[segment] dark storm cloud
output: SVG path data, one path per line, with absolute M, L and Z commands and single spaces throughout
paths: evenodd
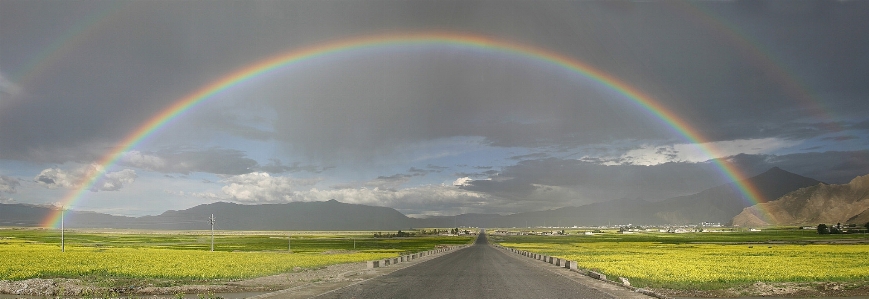
M 0 0 L 0 160 L 90 164 L 120 146 L 119 142 L 176 101 L 235 71 L 275 55 L 343 39 L 376 34 L 439 30 L 481 35 L 544 49 L 587 64 L 647 96 L 687 124 L 675 129 L 653 111 L 585 76 L 540 61 L 502 52 L 442 45 L 353 51 L 319 57 L 255 77 L 220 92 L 177 117 L 125 155 L 120 164 L 174 175 L 179 180 L 197 172 L 237 178 L 226 187 L 238 196 L 256 188 L 256 182 L 273 182 L 275 187 L 250 200 L 277 200 L 290 189 L 313 185 L 274 174 L 319 173 L 337 167 L 335 186 L 298 194 L 300 201 L 338 198 L 394 207 L 414 213 L 481 211 L 511 212 L 620 198 L 657 199 L 699 191 L 726 181 L 710 163 L 668 163 L 651 166 L 602 164 L 630 160 L 624 153 L 643 147 L 674 160 L 681 155 L 673 145 L 694 141 L 679 133 L 688 130 L 709 141 L 762 140 L 810 149 L 787 148 L 781 151 L 838 149 L 842 151 L 783 155 L 738 155 L 730 158 L 752 175 L 774 166 L 829 182 L 845 182 L 866 168 L 866 152 L 854 151 L 869 134 L 869 85 L 864 81 L 869 75 L 869 1 L 546 1 L 126 1 L 122 2 L 82 1 Z M 421 176 L 457 174 L 457 186 L 412 186 Z M 365 171 L 371 181 L 343 183 L 340 171 Z M 58 170 L 35 180 L 45 185 L 58 186 L 64 173 Z M 468 148 L 508 154 L 496 157 L 463 156 Z M 403 173 L 379 173 L 370 165 L 386 161 Z M 131 174 L 102 187 L 115 190 L 133 178 Z M 427 167 L 395 166 L 410 161 L 426 163 Z M 513 161 L 516 165 L 487 169 L 502 161 Z
M 823 140 L 838 141 L 844 141 L 858 139 L 861 137 L 851 135 L 847 135 L 845 136 L 840 136 L 828 137 L 822 138 Z
M 790 172 L 832 184 L 841 184 L 846 183 L 858 176 L 869 174 L 869 149 L 859 151 L 842 151 L 812 152 L 783 155 L 736 155 L 729 160 L 750 173 L 757 173 L 773 167 L 778 167 Z
M 604 97 L 592 86 L 579 86 L 573 80 L 537 70 L 546 80 L 538 80 L 527 75 L 533 67 L 454 58 L 452 63 L 429 56 L 433 61 L 413 60 L 397 55 L 389 58 L 361 57 L 365 62 L 347 60 L 342 68 L 347 73 L 330 76 L 322 74 L 328 87 L 298 95 L 329 99 L 320 106 L 305 106 L 319 112 L 309 116 L 299 115 L 279 124 L 279 133 L 289 140 L 311 140 L 309 152 L 329 153 L 347 149 L 346 140 L 356 149 L 371 153 L 389 151 L 381 146 L 443 137 L 469 135 L 486 137 L 485 142 L 495 146 L 535 147 L 553 145 L 583 145 L 610 139 L 647 139 L 667 138 L 667 129 L 657 120 L 641 113 L 623 100 Z M 815 108 L 794 101 L 778 82 L 793 78 L 765 78 L 765 70 L 746 63 L 746 55 L 758 55 L 732 51 L 734 40 L 717 40 L 707 31 L 687 28 L 680 22 L 668 22 L 666 5 L 648 5 L 631 12 L 632 16 L 623 22 L 608 20 L 613 32 L 589 32 L 585 29 L 572 34 L 557 34 L 563 41 L 540 41 L 585 60 L 590 58 L 604 70 L 618 74 L 627 81 L 642 88 L 648 84 L 648 91 L 710 140 L 725 140 L 768 137 L 805 138 L 831 132 L 830 124 L 799 121 Z M 789 49 L 800 49 L 800 41 L 819 40 L 833 44 L 858 42 L 848 36 L 833 34 L 843 24 L 810 24 L 797 26 L 813 26 L 806 36 L 785 42 L 794 45 Z M 576 37 L 583 34 L 599 37 L 595 41 L 609 46 L 611 58 L 596 60 L 600 53 L 587 53 L 582 49 L 589 45 Z M 784 17 L 752 21 L 758 24 L 777 26 L 791 25 Z M 864 111 L 868 104 L 855 99 L 841 99 L 842 103 Z M 720 5 L 710 8 L 737 20 L 744 16 L 727 14 L 731 8 Z M 305 111 L 290 101 L 279 101 L 285 111 Z M 843 12 L 842 23 L 855 23 L 858 16 Z M 857 72 L 867 72 L 865 65 L 843 66 Z M 843 91 L 862 93 L 863 86 L 851 85 Z M 366 79 L 353 75 L 354 68 L 366 70 Z M 295 130 L 313 122 L 319 130 Z M 398 86 L 386 93 L 374 86 Z M 328 83 L 354 81 L 352 85 L 334 86 Z M 622 41 L 610 40 L 616 28 Z M 361 124 L 364 131 L 343 129 Z M 540 7 L 527 10 L 528 14 L 541 13 Z M 658 26 L 641 25 L 638 20 L 652 22 Z M 313 119 L 313 115 L 329 115 L 321 120 Z M 653 85 L 643 78 L 657 78 Z M 657 42 L 644 36 L 661 37 Z M 344 105 L 339 111 L 329 108 Z M 318 86 L 313 80 L 306 86 Z M 636 69 L 625 65 L 643 66 Z
M 385 176 L 379 176 L 376 178 L 365 182 L 345 183 L 333 185 L 331 188 L 337 190 L 347 189 L 366 188 L 372 189 L 376 188 L 381 190 L 396 191 L 403 185 L 407 183 L 412 179 L 416 177 L 423 177 L 433 172 L 439 172 L 439 171 L 419 169 L 420 168 L 411 167 L 406 173 L 402 173 Z
M 865 130 L 869 131 L 869 120 L 864 120 L 864 121 L 857 123 L 851 126 L 851 129 L 861 130 Z
M 504 168 L 497 174 L 483 180 L 472 180 L 462 185 L 462 189 L 516 201 L 526 200 L 547 188 L 561 188 L 574 191 L 574 197 L 565 199 L 562 192 L 550 197 L 544 196 L 536 197 L 538 201 L 565 202 L 575 205 L 622 198 L 656 200 L 691 194 L 725 183 L 730 179 L 721 177 L 721 172 L 716 165 L 709 163 L 668 163 L 651 166 L 623 165 L 608 166 L 580 161 L 549 158 L 537 160 L 526 160 Z M 750 177 L 776 167 L 801 175 L 834 184 L 846 183 L 857 176 L 869 174 L 869 150 L 844 152 L 822 152 L 779 155 L 751 155 L 743 154 L 726 158 Z M 470 174 L 461 173 L 456 176 L 475 177 Z
M 490 180 L 475 180 L 468 183 L 463 189 L 519 200 L 545 188 L 557 187 L 576 191 L 575 203 L 584 203 L 623 198 L 640 198 L 650 200 L 663 199 L 681 195 L 691 194 L 716 185 L 724 181 L 715 170 L 715 166 L 708 163 L 667 163 L 653 166 L 621 165 L 609 166 L 575 160 L 566 160 L 554 158 L 526 160 L 504 168 Z M 549 200 L 562 200 L 555 196 Z
M 711 24 L 696 24 L 674 5 L 665 3 L 636 3 L 617 9 L 607 2 L 488 2 L 466 1 L 411 2 L 258 2 L 230 3 L 218 1 L 151 2 L 141 1 L 120 8 L 117 15 L 96 28 L 37 80 L 22 88 L 25 100 L 0 112 L 0 151 L 8 158 L 34 159 L 28 152 L 90 151 L 92 143 L 112 143 L 179 98 L 233 70 L 274 54 L 329 40 L 372 33 L 437 29 L 486 34 L 548 49 L 584 61 L 651 95 L 712 140 L 770 137 L 778 132 L 795 138 L 812 132 L 769 130 L 763 124 L 802 118 L 807 108 L 796 104 L 769 73 L 746 58 L 755 54 L 740 51 Z M 365 160 L 390 154 L 407 144 L 457 136 L 482 136 L 487 144 L 506 147 L 577 146 L 617 139 L 649 140 L 674 138 L 662 123 L 625 99 L 568 73 L 505 57 L 436 51 L 365 56 L 318 65 L 275 86 L 259 87 L 264 98 L 246 98 L 245 102 L 266 103 L 282 115 L 276 120 L 259 120 L 268 128 L 248 125 L 246 115 L 225 110 L 211 118 L 191 118 L 191 129 L 213 129 L 255 140 L 276 140 L 312 156 L 351 158 Z M 869 74 L 869 61 L 842 59 L 865 54 L 867 10 L 859 3 L 838 3 L 825 10 L 826 20 L 793 21 L 793 16 L 762 5 L 759 13 L 747 14 L 739 6 L 728 3 L 693 3 L 725 24 L 739 24 L 736 29 L 751 33 L 752 40 L 759 41 L 775 38 L 775 44 L 757 46 L 782 48 L 781 68 L 793 65 L 798 79 L 804 74 L 825 74 L 811 80 L 812 88 L 838 100 L 824 100 L 835 111 L 866 111 L 866 85 L 857 80 Z M 25 72 L 22 64 L 41 43 L 33 36 L 56 37 L 65 34 L 72 22 L 42 22 L 40 16 L 74 20 L 88 17 L 90 10 L 73 3 L 3 1 L 0 62 L 4 72 Z
M 217 174 L 244 174 L 252 172 L 260 165 L 254 160 L 246 157 L 244 152 L 232 149 L 216 148 L 201 150 L 167 150 L 156 152 L 146 152 L 132 151 L 125 154 L 121 159 L 119 163 L 123 165 L 137 167 L 165 173 L 177 173 L 188 174 L 192 172 L 201 172 Z

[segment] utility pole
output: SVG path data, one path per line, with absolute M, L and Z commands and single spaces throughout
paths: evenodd
M 354 237 L 353 239 L 353 248 L 355 251 L 356 247 L 356 241 Z
M 209 218 L 211 226 L 211 250 L 213 253 L 214 249 L 214 227 L 215 221 L 214 214 L 211 214 L 211 217 Z
M 65 248 L 64 229 L 64 221 L 65 207 L 62 206 L 61 209 L 61 246 L 62 252 L 65 252 Z
M 289 234 L 288 237 L 288 251 L 292 252 L 291 251 L 291 234 Z

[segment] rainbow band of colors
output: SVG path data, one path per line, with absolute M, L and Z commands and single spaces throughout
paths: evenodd
M 80 182 L 79 187 L 70 191 L 61 201 L 62 206 L 70 206 L 82 198 L 86 191 L 91 189 L 111 166 L 117 162 L 124 154 L 173 119 L 215 95 L 234 86 L 277 69 L 291 66 L 296 63 L 320 57 L 373 48 L 385 48 L 410 45 L 449 45 L 518 56 L 559 67 L 592 80 L 609 89 L 615 91 L 656 117 L 684 137 L 688 141 L 699 145 L 710 158 L 719 157 L 715 149 L 689 124 L 648 95 L 618 79 L 579 60 L 544 49 L 479 35 L 451 32 L 427 32 L 423 33 L 378 35 L 346 39 L 290 51 L 261 61 L 233 72 L 211 83 L 180 99 L 151 118 L 119 143 L 118 147 L 97 162 L 100 167 L 94 174 Z M 712 159 L 722 174 L 733 180 L 744 197 L 755 204 L 761 198 L 755 187 L 744 181 L 742 173 L 736 168 L 719 159 Z M 58 227 L 62 211 L 58 210 L 43 221 L 43 226 Z

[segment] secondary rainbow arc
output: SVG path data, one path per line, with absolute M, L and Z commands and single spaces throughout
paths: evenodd
M 388 47 L 398 45 L 453 45 L 526 57 L 544 63 L 554 65 L 592 80 L 622 95 L 663 122 L 691 143 L 696 143 L 712 160 L 724 175 L 732 180 L 745 198 L 755 204 L 761 197 L 757 189 L 745 180 L 740 170 L 720 159 L 713 159 L 721 156 L 713 146 L 696 130 L 688 123 L 650 96 L 609 74 L 571 57 L 545 49 L 480 35 L 456 32 L 424 32 L 422 33 L 375 35 L 345 39 L 289 51 L 239 69 L 211 83 L 176 101 L 171 105 L 153 116 L 123 139 L 116 148 L 96 162 L 100 167 L 91 175 L 79 182 L 78 186 L 66 194 L 60 202 L 64 206 L 69 206 L 84 197 L 86 191 L 92 189 L 108 169 L 120 159 L 125 153 L 139 144 L 149 136 L 183 113 L 217 94 L 241 83 L 279 68 L 290 66 L 298 62 L 325 56 L 373 47 Z M 43 226 L 58 227 L 62 211 L 58 210 L 45 219 Z

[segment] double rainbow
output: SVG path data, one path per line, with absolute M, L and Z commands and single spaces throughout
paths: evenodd
M 289 67 L 300 62 L 322 57 L 362 50 L 406 46 L 446 45 L 492 53 L 500 53 L 530 59 L 540 63 L 556 66 L 594 81 L 606 88 L 616 92 L 656 117 L 681 135 L 689 142 L 697 144 L 711 158 L 722 156 L 707 141 L 704 137 L 689 124 L 647 94 L 608 74 L 574 58 L 544 49 L 522 44 L 474 34 L 455 32 L 426 32 L 422 33 L 375 35 L 340 40 L 294 50 L 263 60 L 235 71 L 209 84 L 182 98 L 152 117 L 120 142 L 118 147 L 97 161 L 100 170 L 82 180 L 78 187 L 68 192 L 60 202 L 64 206 L 70 206 L 82 199 L 84 194 L 98 182 L 105 172 L 127 152 L 170 121 L 199 104 L 232 87 L 257 77 L 263 76 L 274 70 Z M 742 178 L 746 177 L 735 167 L 719 159 L 712 159 L 723 175 L 733 180 L 744 198 L 756 204 L 761 197 L 756 188 Z M 57 211 L 44 220 L 43 226 L 58 227 L 62 211 Z

